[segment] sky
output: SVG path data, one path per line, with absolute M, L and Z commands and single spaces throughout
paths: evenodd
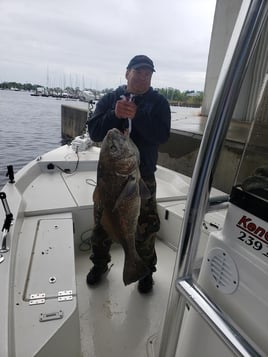
M 5 81 L 38 84 L 51 87 L 74 87 L 98 89 L 113 88 L 125 83 L 125 70 L 130 59 L 137 54 L 145 54 L 153 59 L 156 70 L 151 81 L 154 88 L 175 88 L 181 90 L 204 90 L 205 76 L 216 0 L 95 0 L 0 0 L 0 83 Z

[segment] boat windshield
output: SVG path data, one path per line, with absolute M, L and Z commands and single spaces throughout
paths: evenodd
M 267 119 L 268 107 L 268 74 L 266 74 L 257 102 L 255 113 L 253 115 L 253 120 L 249 127 L 249 132 L 242 155 L 236 178 L 236 185 L 241 186 L 243 190 L 251 193 L 267 200 L 268 198 L 268 123 Z

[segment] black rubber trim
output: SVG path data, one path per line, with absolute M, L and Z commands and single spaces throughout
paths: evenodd
M 258 217 L 267 222 L 268 222 L 268 202 L 267 198 L 264 198 L 250 192 L 245 191 L 239 186 L 234 186 L 232 189 L 230 197 L 230 202 L 235 205 L 254 215 L 254 216 Z

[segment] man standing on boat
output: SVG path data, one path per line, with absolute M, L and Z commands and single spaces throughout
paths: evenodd
M 136 236 L 136 248 L 138 253 L 150 270 L 150 273 L 138 282 L 138 289 L 141 294 L 151 292 L 153 285 L 152 273 L 156 271 L 157 258 L 155 250 L 155 244 L 156 234 L 160 227 L 160 222 L 157 211 L 156 202 L 156 185 L 155 174 L 159 145 L 167 141 L 169 137 L 171 117 L 169 104 L 166 99 L 151 87 L 151 78 L 155 70 L 153 62 L 150 58 L 144 55 L 137 55 L 131 59 L 127 67 L 125 76 L 127 81 L 127 85 L 121 86 L 112 92 L 105 95 L 97 104 L 96 109 L 88 124 L 88 128 L 91 139 L 97 142 L 102 141 L 109 130 L 115 127 L 124 132 L 128 127 L 131 138 L 139 150 L 140 154 L 140 170 L 141 176 L 151 193 L 151 198 L 142 200 Z M 87 276 L 87 284 L 92 285 L 97 284 L 108 270 L 108 264 L 111 259 L 109 252 L 112 242 L 100 223 L 101 214 L 95 206 L 95 225 L 91 239 L 92 245 L 92 254 L 90 258 L 94 265 Z

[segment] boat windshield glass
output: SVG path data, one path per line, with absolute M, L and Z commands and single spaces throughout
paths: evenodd
M 235 185 L 241 185 L 244 190 L 267 200 L 268 198 L 268 74 L 266 74 L 262 87 L 259 92 L 259 95 L 257 100 L 256 109 L 253 115 L 253 119 L 249 127 L 248 137 L 247 137 L 236 177 Z

